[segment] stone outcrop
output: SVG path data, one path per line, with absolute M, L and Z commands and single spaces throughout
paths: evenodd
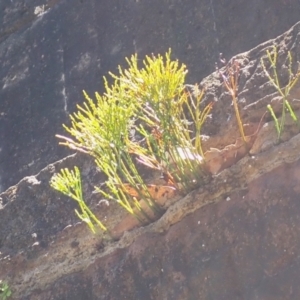
M 117 0 L 113 2 L 101 0 L 8 0 L 0 2 L 0 79 L 1 83 L 0 87 L 0 192 L 15 184 L 25 176 L 36 174 L 49 164 L 68 155 L 67 151 L 59 146 L 54 135 L 62 132 L 61 124 L 68 121 L 68 113 L 74 111 L 76 104 L 83 100 L 81 92 L 84 89 L 90 94 L 97 90 L 101 92 L 102 86 L 102 76 L 111 71 L 115 72 L 118 64 L 125 65 L 124 57 L 137 52 L 140 57 L 152 53 L 165 53 L 171 46 L 174 57 L 187 64 L 189 70 L 188 81 L 192 83 L 197 82 L 212 72 L 221 51 L 227 58 L 250 49 L 259 44 L 284 32 L 299 20 L 300 9 L 298 0 L 232 0 L 228 1 L 154 0 Z
M 8 281 L 13 292 L 13 299 L 209 299 L 298 299 L 300 295 L 298 284 L 300 245 L 299 233 L 300 159 L 300 135 L 293 124 L 288 123 L 281 143 L 277 143 L 275 129 L 271 116 L 266 116 L 263 120 L 264 124 L 250 152 L 238 161 L 213 177 L 209 183 L 192 192 L 183 198 L 168 202 L 166 211 L 160 219 L 146 226 L 122 232 L 114 238 L 100 232 L 93 236 L 86 225 L 78 222 L 74 213 L 75 202 L 62 196 L 49 188 L 49 181 L 52 175 L 61 168 L 77 165 L 82 169 L 85 198 L 96 214 L 110 228 L 114 228 L 128 216 L 114 203 L 107 203 L 91 191 L 94 185 L 100 185 L 105 179 L 97 170 L 90 159 L 85 156 L 76 154 L 49 165 L 35 176 L 26 177 L 0 195 L 0 278 Z M 267 104 L 272 103 L 276 113 L 280 111 L 280 99 L 264 73 L 260 61 L 275 44 L 278 48 L 278 72 L 281 82 L 287 82 L 289 77 L 286 67 L 286 58 L 289 50 L 294 58 L 293 69 L 297 69 L 298 54 L 300 50 L 300 22 L 286 33 L 234 58 L 240 63 L 239 102 L 244 123 L 255 128 L 265 111 Z M 231 104 L 231 100 L 216 71 L 201 82 L 207 89 L 205 101 L 215 101 L 211 119 L 205 124 L 205 133 L 210 136 L 206 143 L 207 151 L 212 147 L 221 149 L 235 142 L 238 137 L 238 131 Z M 295 110 L 299 109 L 299 82 L 294 88 L 289 99 Z

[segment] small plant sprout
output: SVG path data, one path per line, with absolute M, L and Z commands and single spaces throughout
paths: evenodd
M 1 280 L 0 281 L 0 300 L 5 300 L 9 298 L 12 294 L 11 290 L 8 284 L 5 282 Z
M 268 103 L 267 108 L 269 111 L 274 121 L 275 125 L 275 126 L 277 133 L 278 140 L 280 139 L 281 131 L 282 131 L 278 119 L 275 114 L 274 110 L 273 110 L 271 105 L 269 104 Z
M 292 88 L 294 87 L 299 78 L 300 74 L 299 68 L 295 75 L 292 70 L 292 57 L 290 52 L 288 52 L 287 60 L 288 62 L 288 67 L 289 79 L 287 85 L 284 87 L 282 87 L 278 77 L 277 66 L 277 62 L 278 52 L 276 47 L 274 45 L 272 53 L 267 49 L 267 54 L 268 60 L 270 64 L 269 71 L 263 59 L 261 59 L 261 63 L 264 71 L 268 78 L 279 94 L 282 98 L 282 107 L 281 120 L 279 121 L 270 103 L 267 107 L 275 123 L 275 127 L 277 132 L 278 141 L 279 140 L 284 129 L 285 121 L 285 114 L 287 110 L 295 123 L 299 125 L 299 121 L 290 104 L 288 100 L 288 97 Z
M 81 210 L 81 214 L 76 208 L 75 212 L 78 217 L 87 224 L 93 233 L 95 233 L 95 224 L 99 226 L 102 230 L 106 231 L 106 228 L 91 211 L 84 201 L 83 199 L 81 183 L 81 178 L 79 169 L 75 166 L 74 170 L 63 169 L 57 174 L 53 176 L 50 182 L 51 187 L 78 202 L 79 206 Z
M 245 144 L 246 142 L 246 138 L 244 132 L 243 124 L 240 115 L 238 105 L 237 93 L 238 91 L 238 82 L 240 67 L 238 61 L 234 61 L 227 66 L 225 73 L 220 73 L 223 80 L 225 86 L 231 96 L 236 118 L 241 136 Z

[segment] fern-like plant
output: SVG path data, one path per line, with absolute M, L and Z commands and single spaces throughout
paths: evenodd
M 261 63 L 264 71 L 268 78 L 279 94 L 282 98 L 282 105 L 281 120 L 279 121 L 271 105 L 266 105 L 274 121 L 277 134 L 278 142 L 284 129 L 285 121 L 285 116 L 287 110 L 294 122 L 299 125 L 299 121 L 296 115 L 293 110 L 293 109 L 288 100 L 288 97 L 292 88 L 294 87 L 299 78 L 300 74 L 299 70 L 294 74 L 292 70 L 292 57 L 290 52 L 288 52 L 287 61 L 288 59 L 288 65 L 289 79 L 287 85 L 283 88 L 280 82 L 277 70 L 277 65 L 278 51 L 274 45 L 272 53 L 267 49 L 267 54 L 268 60 L 270 64 L 269 71 L 263 59 L 261 59 Z
M 138 65 L 138 60 L 136 54 L 127 60 L 128 66 L 127 70 L 119 67 L 119 75 L 110 74 L 114 81 L 111 86 L 104 78 L 105 91 L 103 95 L 95 93 L 96 101 L 92 100 L 84 91 L 85 102 L 77 107 L 79 111 L 71 115 L 71 126 L 63 126 L 72 137 L 57 136 L 63 140 L 62 144 L 72 149 L 86 153 L 94 157 L 98 168 L 107 176 L 106 189 L 95 189 L 107 199 L 116 201 L 130 213 L 137 217 L 142 222 L 147 222 L 152 218 L 140 207 L 139 198 L 143 199 L 155 215 L 162 214 L 161 209 L 153 198 L 144 180 L 140 175 L 136 166 L 137 161 L 152 169 L 159 170 L 166 180 L 166 184 L 175 188 L 180 192 L 184 194 L 201 184 L 204 176 L 203 165 L 203 154 L 201 142 L 201 128 L 212 107 L 209 103 L 202 111 L 201 106 L 203 91 L 194 85 L 192 92 L 184 83 L 187 71 L 185 66 L 171 60 L 170 51 L 164 56 L 146 56 L 141 69 Z M 78 182 L 78 169 L 73 174 L 65 170 L 59 175 L 55 175 L 51 182 L 52 186 L 76 200 L 82 206 L 82 194 L 70 193 L 70 186 L 74 192 L 74 187 L 82 189 Z M 83 214 L 76 213 L 83 220 L 93 229 L 87 216 L 92 216 L 83 204 L 82 208 Z M 138 192 L 139 197 L 133 196 L 128 187 Z M 135 132 L 140 138 L 131 138 L 131 132 Z
M 50 182 L 51 187 L 78 202 L 79 206 L 81 210 L 80 214 L 77 209 L 75 211 L 77 216 L 88 225 L 92 232 L 94 233 L 96 232 L 94 224 L 97 224 L 102 230 L 106 231 L 107 229 L 98 219 L 91 211 L 84 201 L 83 199 L 80 172 L 77 166 L 73 170 L 63 169 L 57 174 L 53 176 Z

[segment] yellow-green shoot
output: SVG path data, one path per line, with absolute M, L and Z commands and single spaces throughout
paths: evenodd
M 268 60 L 270 64 L 269 71 L 263 59 L 261 59 L 261 63 L 264 71 L 268 78 L 279 94 L 282 98 L 282 109 L 280 122 L 278 119 L 270 103 L 267 107 L 274 121 L 278 139 L 279 140 L 284 129 L 285 121 L 285 114 L 287 110 L 294 122 L 299 125 L 299 121 L 290 104 L 288 100 L 288 97 L 292 88 L 294 87 L 299 78 L 300 74 L 299 70 L 294 74 L 292 70 L 292 57 L 290 52 L 288 52 L 287 60 L 288 62 L 288 67 L 289 79 L 287 85 L 283 87 L 282 86 L 279 79 L 277 69 L 277 64 L 278 52 L 276 47 L 274 45 L 272 53 L 268 49 L 267 54 Z
M 69 197 L 76 201 L 81 209 L 81 214 L 76 208 L 75 211 L 76 215 L 83 221 L 87 224 L 93 233 L 97 232 L 94 224 L 98 225 L 102 230 L 106 231 L 107 229 L 92 212 L 86 204 L 83 198 L 82 191 L 80 171 L 77 166 L 73 169 L 75 170 L 63 169 L 58 173 L 53 176 L 50 182 L 51 187 Z

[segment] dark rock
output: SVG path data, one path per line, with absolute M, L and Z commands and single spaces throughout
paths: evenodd
M 76 104 L 82 102 L 82 89 L 90 93 L 103 90 L 102 77 L 110 71 L 116 72 L 118 64 L 124 65 L 125 57 L 137 52 L 141 58 L 152 53 L 165 53 L 171 46 L 174 57 L 187 64 L 189 70 L 188 79 L 190 83 L 198 82 L 212 71 L 221 51 L 227 58 L 247 50 L 268 39 L 273 38 L 287 29 L 299 20 L 300 8 L 297 0 L 267 1 L 249 1 L 245 0 L 227 1 L 168 1 L 154 0 L 150 2 L 141 0 L 119 0 L 112 2 L 93 0 L 76 0 L 71 3 L 61 0 L 16 0 L 0 2 L 0 19 L 2 23 L 0 31 L 0 79 L 2 83 L 0 94 L 0 151 L 0 190 L 3 191 L 26 176 L 38 173 L 45 166 L 65 156 L 68 152 L 58 144 L 55 134 L 64 132 L 60 124 L 68 122 L 68 114 L 74 111 Z

